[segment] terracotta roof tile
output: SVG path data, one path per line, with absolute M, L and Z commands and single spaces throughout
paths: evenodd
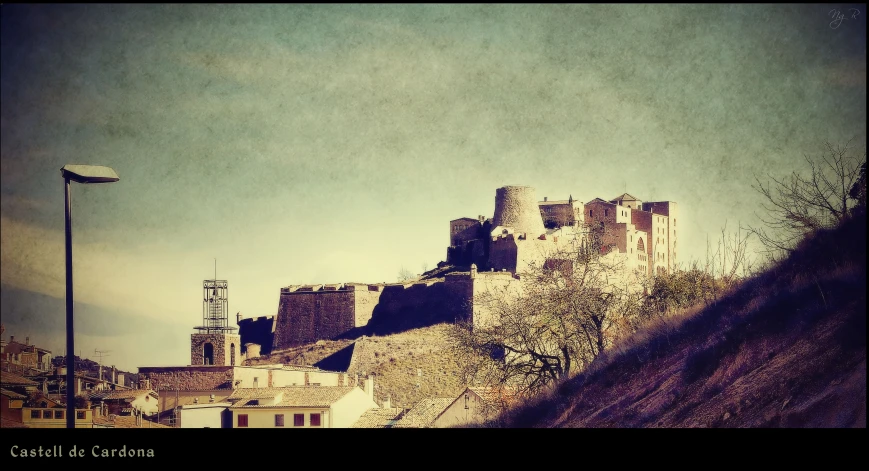
M 295 386 L 291 387 L 269 388 L 245 388 L 235 390 L 226 401 L 235 403 L 231 408 L 250 407 L 329 407 L 356 388 L 352 386 Z M 279 402 L 272 405 L 254 405 L 248 403 L 252 400 L 274 398 L 277 394 L 282 394 Z
M 4 389 L 0 389 L 0 395 L 2 395 L 8 397 L 12 399 L 22 399 L 26 398 L 26 396 L 13 391 L 8 390 Z
M 31 428 L 26 425 L 20 422 L 15 421 L 5 418 L 0 418 L 0 428 Z
M 430 426 L 440 414 L 444 412 L 447 407 L 454 402 L 456 398 L 426 398 L 418 403 L 404 415 L 405 416 L 394 425 L 395 428 L 425 428 Z
M 13 385 L 22 386 L 38 385 L 38 383 L 15 373 L 4 371 L 0 371 L 0 384 L 5 385 Z
M 399 408 L 377 408 L 366 411 L 350 428 L 388 428 L 395 424 L 401 417 L 403 413 L 403 409 Z

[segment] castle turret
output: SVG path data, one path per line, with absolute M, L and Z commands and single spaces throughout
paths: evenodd
M 493 221 L 493 226 L 511 227 L 515 233 L 525 233 L 530 240 L 538 237 L 546 232 L 544 226 L 534 188 L 527 186 L 506 186 L 496 190 L 495 211 Z

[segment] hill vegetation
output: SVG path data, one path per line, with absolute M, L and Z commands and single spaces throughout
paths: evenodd
M 863 210 L 833 229 L 814 230 L 781 261 L 736 286 L 708 307 L 657 320 L 599 356 L 585 371 L 502 415 L 487 426 L 499 427 L 866 427 L 866 218 Z

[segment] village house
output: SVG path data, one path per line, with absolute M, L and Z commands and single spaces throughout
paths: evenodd
M 516 397 L 512 391 L 506 391 L 493 387 L 467 387 L 464 391 L 450 403 L 439 416 L 432 423 L 432 428 L 443 428 L 476 424 L 480 424 L 495 417 L 510 405 L 515 403 Z
M 93 393 L 88 397 L 94 407 L 100 409 L 100 415 L 116 415 L 127 416 L 132 415 L 135 410 L 147 416 L 151 416 L 157 414 L 158 410 L 158 394 L 152 390 L 142 389 L 107 391 Z
M 180 428 L 231 428 L 232 422 L 232 415 L 229 409 L 233 404 L 229 402 L 210 402 L 202 404 L 188 404 L 180 406 L 177 426 Z
M 379 407 L 374 398 L 374 381 L 372 376 L 365 381 L 365 389 L 355 386 L 302 386 L 278 388 L 237 389 L 227 401 L 233 404 L 230 408 L 233 428 L 281 428 L 285 427 L 304 428 L 350 428 L 366 411 Z
M 438 397 L 436 398 L 427 398 L 422 400 L 404 414 L 402 418 L 393 425 L 393 428 L 434 428 L 434 424 L 455 400 L 453 397 Z

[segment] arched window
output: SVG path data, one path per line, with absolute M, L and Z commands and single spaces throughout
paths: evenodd
M 644 243 L 642 237 L 641 237 L 639 238 L 638 239 L 637 246 L 637 250 L 642 253 L 643 252 L 645 252 Z
M 213 346 L 210 342 L 206 342 L 203 347 L 203 360 L 205 365 L 214 365 L 214 350 Z

